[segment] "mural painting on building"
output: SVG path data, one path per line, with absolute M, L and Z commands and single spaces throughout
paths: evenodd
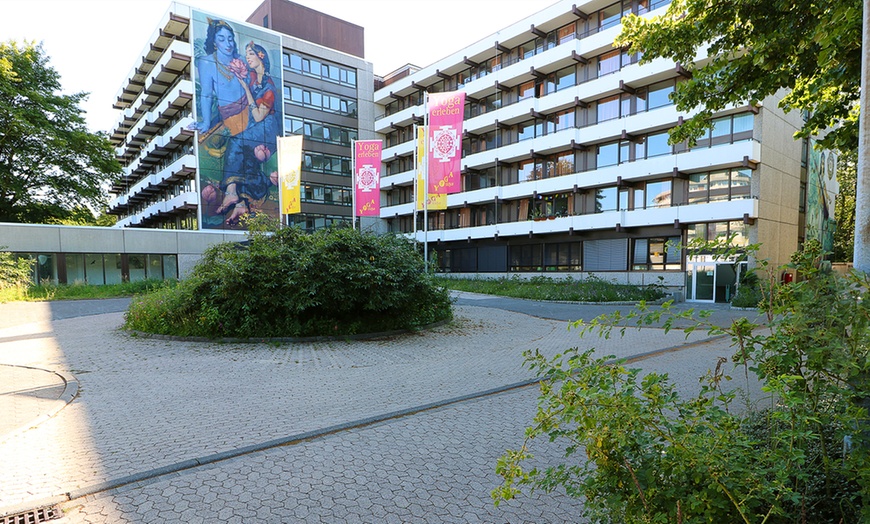
M 194 10 L 192 25 L 195 59 L 194 78 L 199 171 L 199 190 L 201 194 L 201 223 L 203 229 L 239 229 L 243 218 L 247 213 L 265 213 L 277 219 L 279 215 L 277 189 L 277 137 L 283 135 L 283 101 L 282 96 L 281 41 L 279 36 L 242 23 L 222 19 Z
M 833 247 L 833 238 L 836 226 L 834 208 L 836 197 L 839 192 L 839 184 L 836 177 L 836 155 L 830 151 L 815 148 L 815 142 L 811 141 L 810 146 L 807 182 L 806 213 L 806 239 L 814 239 L 819 240 L 826 251 L 831 251 Z

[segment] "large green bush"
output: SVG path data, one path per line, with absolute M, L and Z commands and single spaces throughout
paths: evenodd
M 755 374 L 776 404 L 759 411 L 738 388 L 728 388 L 724 357 L 711 370 L 696 395 L 682 396 L 667 375 L 652 373 L 640 379 L 640 371 L 573 349 L 548 360 L 538 352 L 527 353 L 528 363 L 542 379 L 539 408 L 522 448 L 506 452 L 496 467 L 506 482 L 492 493 L 496 501 L 513 498 L 524 485 L 548 490 L 563 488 L 569 495 L 585 497 L 585 517 L 596 523 L 870 523 L 870 276 L 854 273 L 844 278 L 825 268 L 818 243 L 810 241 L 787 268 L 796 272 L 799 282 L 784 284 L 773 278 L 762 279 L 766 323 L 754 324 L 743 318 L 728 326 L 710 325 L 702 315 L 688 331 L 700 327 L 730 335 L 736 350 L 732 360 L 746 368 L 740 374 Z M 538 469 L 524 470 L 524 461 L 530 457 L 532 441 L 539 436 L 565 447 L 565 462 Z M 666 327 L 693 317 L 692 312 L 676 312 L 666 304 L 662 309 L 640 308 L 627 318 L 641 326 L 666 319 Z M 613 329 L 624 330 L 626 316 L 614 314 L 576 325 L 586 334 L 609 335 Z
M 228 242 L 210 248 L 190 276 L 177 286 L 135 299 L 126 315 L 126 328 L 145 332 L 186 336 L 249 338 L 344 335 L 416 328 L 452 317 L 452 307 L 448 291 L 434 283 L 424 270 L 424 263 L 414 244 L 399 236 L 368 234 L 346 228 L 330 228 L 307 234 L 294 227 L 267 232 L 255 227 L 246 246 Z

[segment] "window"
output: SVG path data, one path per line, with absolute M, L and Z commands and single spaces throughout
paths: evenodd
M 583 260 L 582 265 L 584 271 L 605 271 L 609 270 L 624 271 L 627 269 L 628 247 L 628 243 L 627 239 L 602 239 L 600 240 L 588 240 L 583 243 Z
M 616 187 L 609 187 L 607 188 L 601 188 L 596 190 L 595 213 L 598 213 L 617 210 L 618 206 L 618 202 L 617 198 L 618 196 Z
M 672 180 L 665 180 L 667 181 L 647 182 L 645 194 L 646 192 L 645 208 L 668 207 L 671 205 L 672 197 Z
M 598 101 L 597 107 L 597 121 L 600 122 L 618 118 L 620 109 L 619 96 L 613 96 Z
M 598 145 L 597 163 L 596 164 L 598 168 L 618 164 L 619 158 L 619 145 L 618 141 L 613 143 Z
M 671 154 L 672 148 L 668 143 L 669 135 L 667 131 L 664 132 L 648 135 L 646 141 L 646 156 L 649 158 L 662 155 Z
M 621 12 L 620 3 L 616 3 L 602 9 L 599 13 L 599 28 L 602 30 L 616 25 L 620 22 Z
M 654 84 L 649 87 L 648 98 L 648 105 L 649 109 L 653 109 L 674 103 L 670 99 L 670 95 L 674 90 L 674 81 L 672 80 L 667 81 Z
M 681 255 L 678 247 L 680 243 L 680 237 L 669 237 L 663 238 L 633 239 L 633 245 L 632 270 L 681 270 Z
M 620 65 L 621 51 L 617 50 L 602 55 L 599 57 L 598 68 L 598 77 L 619 71 Z

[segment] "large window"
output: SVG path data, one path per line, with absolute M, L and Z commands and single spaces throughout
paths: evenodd
M 632 241 L 633 245 L 632 270 L 681 270 L 681 256 L 679 247 L 680 241 L 680 237 L 668 237 L 666 238 L 651 238 L 635 239 Z
M 291 71 L 323 79 L 324 80 L 353 87 L 357 87 L 357 77 L 355 69 L 324 61 L 322 59 L 311 57 L 294 52 L 283 54 L 283 66 Z
M 689 175 L 689 184 L 688 203 L 690 204 L 747 198 L 750 196 L 750 188 L 752 172 L 748 169 L 736 169 L 693 174 Z

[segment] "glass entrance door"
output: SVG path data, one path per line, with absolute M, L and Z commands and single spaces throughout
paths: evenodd
M 687 300 L 703 302 L 714 302 L 715 298 L 716 264 L 706 263 L 687 263 L 687 280 L 686 284 L 687 292 Z

